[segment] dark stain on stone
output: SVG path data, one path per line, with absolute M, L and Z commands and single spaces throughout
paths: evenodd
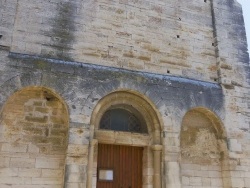
M 83 130 L 82 129 L 78 129 L 77 132 L 78 134 L 82 134 L 83 132 Z
M 44 98 L 48 101 L 57 101 L 57 98 L 52 94 L 46 91 L 43 92 Z
M 69 52 L 72 48 L 72 43 L 73 45 L 75 39 L 74 34 L 75 29 L 74 20 L 76 10 L 76 6 L 74 2 L 75 1 L 67 1 L 69 2 L 65 2 L 59 3 L 58 8 L 58 12 L 54 19 L 50 20 L 49 23 L 52 27 L 51 31 L 45 34 L 51 37 L 51 44 L 48 46 L 52 49 L 50 50 L 42 50 L 42 55 L 49 57 L 57 58 L 65 60 L 73 60 L 73 58 L 69 55 L 70 53 Z
M 77 104 L 82 103 L 74 98 L 76 98 L 74 92 L 68 92 L 70 87 L 85 88 L 85 92 L 92 93 L 94 90 L 97 95 L 93 95 L 90 99 L 95 98 L 99 100 L 99 96 L 101 97 L 115 90 L 121 86 L 122 82 L 125 88 L 137 90 L 149 97 L 156 105 L 159 108 L 167 102 L 168 106 L 171 106 L 177 109 L 183 109 L 181 112 L 177 111 L 175 115 L 180 116 L 183 111 L 198 106 L 203 106 L 209 108 L 217 114 L 222 117 L 224 116 L 223 109 L 224 104 L 222 87 L 218 84 L 196 80 L 156 74 L 150 73 L 143 73 L 135 71 L 131 71 L 118 68 L 114 68 L 96 65 L 90 65 L 86 63 L 70 62 L 63 61 L 52 59 L 41 58 L 27 55 L 23 57 L 17 54 L 11 53 L 11 57 L 29 60 L 30 64 L 34 64 L 37 60 L 41 59 L 50 66 L 52 63 L 59 64 L 67 64 L 68 67 L 75 68 L 74 73 L 68 74 L 63 74 L 55 69 L 53 73 L 44 72 L 42 82 L 48 87 L 53 88 L 61 93 L 64 93 L 64 98 L 67 100 L 77 101 Z M 49 101 L 45 103 L 48 106 L 56 106 L 58 102 L 56 101 Z M 98 100 L 90 101 L 88 105 L 92 106 Z M 41 70 L 38 68 L 34 68 L 34 71 Z M 86 101 L 81 104 L 85 105 Z M 68 85 L 64 85 L 67 81 Z M 202 91 L 202 95 L 198 92 Z

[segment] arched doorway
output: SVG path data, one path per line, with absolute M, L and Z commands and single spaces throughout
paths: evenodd
M 134 187 L 141 188 L 142 186 L 142 177 L 143 155 L 143 151 L 144 147 L 140 147 L 130 146 L 132 144 L 128 142 L 129 146 L 125 143 L 119 144 L 119 140 L 117 144 L 98 144 L 97 175 L 97 188 L 106 188 L 119 187 L 130 188 Z M 148 132 L 146 124 L 141 115 L 137 110 L 130 106 L 122 105 L 116 105 L 111 107 L 103 115 L 99 124 L 99 130 L 107 130 L 111 132 L 121 132 L 124 134 L 129 133 L 137 133 L 139 137 L 139 135 L 143 135 L 147 140 Z
M 126 90 L 120 90 L 109 94 L 99 101 L 92 114 L 91 121 L 92 131 L 91 140 L 91 146 L 89 152 L 88 177 L 87 186 L 89 188 L 95 187 L 100 184 L 99 179 L 100 173 L 109 173 L 113 174 L 113 178 L 117 177 L 113 169 L 102 169 L 99 163 L 102 160 L 100 152 L 104 151 L 102 147 L 111 148 L 111 150 L 118 150 L 125 155 L 130 156 L 132 151 L 137 155 L 138 159 L 141 163 L 140 174 L 141 172 L 141 186 L 150 186 L 160 188 L 162 183 L 161 176 L 161 153 L 162 149 L 160 131 L 161 133 L 161 125 L 162 125 L 159 114 L 151 101 L 139 93 Z M 123 187 L 139 188 L 138 187 L 124 183 L 120 185 Z M 123 162 L 132 164 L 135 159 L 132 155 L 129 160 Z M 129 173 L 129 169 L 125 172 L 131 176 L 127 178 L 132 180 L 133 173 Z M 107 124 L 107 122 L 112 122 L 115 124 Z M 121 126 L 117 126 L 117 124 L 124 124 Z M 117 180 L 111 180 L 116 183 L 117 183 Z M 119 156 L 121 159 L 125 156 Z M 98 152 L 99 154 L 99 160 L 98 157 Z
M 227 168 L 229 166 L 228 161 L 228 152 L 227 148 L 225 131 L 223 126 L 221 122 L 217 116 L 209 110 L 201 107 L 197 107 L 188 111 L 185 115 L 182 122 L 182 127 L 180 136 L 181 156 L 181 177 L 183 186 L 214 187 L 222 188 L 223 187 L 231 187 L 230 176 L 229 172 Z

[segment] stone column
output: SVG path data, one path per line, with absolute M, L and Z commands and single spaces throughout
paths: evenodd
M 97 145 L 98 141 L 99 140 L 93 139 L 90 141 L 89 155 L 88 168 L 87 188 L 92 188 L 93 172 L 93 164 L 94 154 L 95 146 Z
M 168 161 L 170 162 L 165 162 L 165 166 L 166 174 L 165 179 L 166 177 L 166 187 L 169 188 L 180 188 L 182 187 L 181 184 L 180 166 L 178 162 L 176 161 Z
M 154 145 L 152 146 L 153 154 L 153 158 L 154 156 L 153 163 L 154 170 L 153 181 L 153 187 L 156 188 L 161 188 L 161 159 L 162 145 Z
M 153 133 L 154 140 L 154 144 L 157 145 L 159 145 L 161 142 L 161 134 L 160 130 L 155 130 Z

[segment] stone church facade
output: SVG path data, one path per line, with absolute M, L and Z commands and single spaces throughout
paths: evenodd
M 121 188 L 250 188 L 250 72 L 244 23 L 241 5 L 235 0 L 120 0 L 0 0 L 0 188 Z

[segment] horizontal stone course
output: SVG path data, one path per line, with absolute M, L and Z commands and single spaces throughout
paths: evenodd
M 209 41 L 213 39 L 210 3 L 203 3 L 191 2 L 191 4 L 184 2 L 178 8 L 176 4 L 157 2 L 143 3 L 137 2 L 131 3 L 116 1 L 109 3 L 98 1 L 89 6 L 88 2 L 84 3 L 77 1 L 66 3 L 60 6 L 57 2 L 48 2 L 38 3 L 35 7 L 31 1 L 22 2 L 18 7 L 24 11 L 17 13 L 20 18 L 15 24 L 16 29 L 13 35 L 14 41 L 11 46 L 12 52 L 41 55 L 54 58 L 60 58 L 73 59 L 77 61 L 125 68 L 152 72 L 159 71 L 165 74 L 170 70 L 177 75 L 182 75 L 183 73 L 175 71 L 181 67 L 187 67 L 187 66 L 180 61 L 183 59 L 191 63 L 188 67 L 199 68 L 193 66 L 197 60 L 200 64 L 207 67 L 209 73 L 197 71 L 202 75 L 202 79 L 209 80 L 215 75 L 209 69 L 207 65 L 215 61 L 208 61 L 205 59 L 214 57 L 216 51 Z M 52 66 L 52 71 L 60 71 L 64 73 L 72 73 L 75 71 L 66 65 Z M 29 32 L 30 34 L 23 39 L 22 32 Z M 170 58 L 161 65 L 162 58 Z M 194 49 L 200 50 L 199 53 L 192 53 Z M 184 76 L 192 77 L 195 75 L 187 74 Z M 28 2 L 33 6 L 24 6 Z M 71 29 L 67 29 L 67 24 L 71 25 Z M 98 46 L 89 44 L 98 42 Z M 179 54 L 179 50 L 183 52 L 183 55 Z M 69 9 L 69 12 L 65 12 L 64 9 Z M 59 52 L 60 47 L 64 52 Z M 153 47 L 145 47 L 146 44 Z M 180 40 L 176 37 L 180 35 Z M 32 12 L 34 16 L 30 16 Z M 66 30 L 63 26 L 62 25 L 66 26 Z M 114 54 L 114 49 L 117 49 Z

